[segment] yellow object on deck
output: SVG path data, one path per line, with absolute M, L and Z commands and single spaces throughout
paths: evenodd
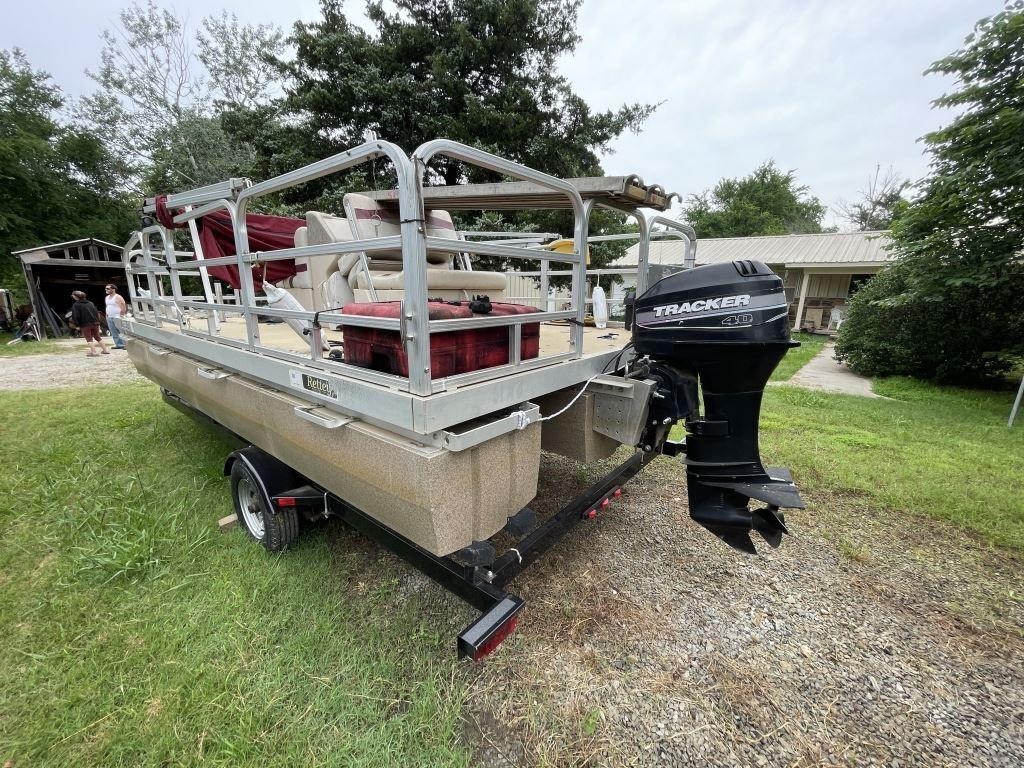
M 571 254 L 575 253 L 575 240 L 568 238 L 562 238 L 551 242 L 544 246 L 545 249 L 555 252 L 565 254 Z M 586 265 L 590 266 L 590 248 L 588 244 L 586 255 Z

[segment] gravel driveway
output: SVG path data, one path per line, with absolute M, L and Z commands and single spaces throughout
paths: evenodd
M 672 460 L 662 457 L 628 486 L 628 495 L 587 530 L 576 531 L 512 587 L 529 602 L 517 636 L 487 663 L 466 672 L 472 679 L 469 716 L 482 744 L 480 764 L 763 766 L 840 765 L 929 766 L 1024 766 L 1024 616 L 1020 559 L 968 539 L 945 525 L 868 510 L 854 500 L 806 496 L 809 509 L 786 514 L 794 534 L 781 547 L 750 558 L 732 550 L 688 520 L 683 472 Z M 575 464 L 545 456 L 546 492 L 580 484 Z
M 66 352 L 6 357 L 0 357 L 0 390 L 71 388 L 123 382 L 144 380 L 137 372 L 129 360 L 125 351 L 115 350 L 108 355 L 88 358 L 84 342 L 77 340 Z
M 977 542 L 945 525 L 868 509 L 846 494 L 842 499 L 805 494 L 809 509 L 786 514 L 794 534 L 780 548 L 749 557 L 733 551 L 688 520 L 683 471 L 664 457 L 650 465 L 606 513 L 572 533 L 510 586 L 528 602 L 517 632 L 486 663 L 458 668 L 471 689 L 466 705 L 466 737 L 476 748 L 475 766 L 1017 766 L 1024 765 L 1024 611 L 1020 558 Z M 468 608 L 390 557 L 378 557 L 370 545 L 361 579 L 400 579 L 399 601 L 416 592 L 431 620 L 456 635 L 474 615 Z M 554 456 L 543 457 L 541 494 L 549 511 L 589 481 L 574 463 Z M 330 528 L 335 556 L 348 559 L 365 544 L 339 524 Z

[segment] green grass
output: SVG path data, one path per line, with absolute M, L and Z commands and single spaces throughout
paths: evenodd
M 239 530 L 217 533 L 214 521 L 232 511 L 220 463 L 233 446 L 161 402 L 152 384 L 98 390 L 0 393 L 3 456 L 0 482 L 0 760 L 19 765 L 225 765 L 466 766 L 471 759 L 460 737 L 464 676 L 456 673 L 448 624 L 393 581 L 365 580 L 361 573 L 366 557 L 338 527 L 308 530 L 286 556 L 268 556 Z M 1013 393 L 942 388 L 901 378 L 876 382 L 882 400 L 833 395 L 786 386 L 768 388 L 762 413 L 762 454 L 770 464 L 788 465 L 808 492 L 856 500 L 860 515 L 881 507 L 950 521 L 999 545 L 1024 549 L 1024 428 L 1005 427 Z M 849 543 L 847 556 L 859 557 L 858 545 Z M 589 713 L 580 726 L 586 732 L 594 723 Z
M 61 343 L 53 340 L 37 341 L 24 341 L 13 344 L 7 344 L 14 338 L 14 334 L 6 334 L 0 333 L 0 357 L 21 356 L 48 353 L 66 353 L 78 351 L 85 351 L 86 347 L 84 341 L 79 340 L 79 344 L 71 344 Z
M 1024 549 L 1024 427 L 1005 427 L 1014 393 L 942 387 L 904 378 L 876 380 L 874 390 L 891 400 L 829 394 L 787 386 L 767 388 L 761 414 L 761 452 L 767 463 L 791 467 L 800 487 L 859 499 L 867 508 L 879 506 L 906 513 L 945 520 L 977 534 L 988 542 L 1017 549 Z
M 0 470 L 0 658 L 0 760 L 19 765 L 227 765 L 464 766 L 470 759 L 459 738 L 463 690 L 457 677 L 450 633 L 432 628 L 429 613 L 397 592 L 398 581 L 365 585 L 359 580 L 360 556 L 329 545 L 329 537 L 346 536 L 336 528 L 311 530 L 285 556 L 270 556 L 237 529 L 219 534 L 215 520 L 231 512 L 227 483 L 219 471 L 231 444 L 163 404 L 153 385 L 131 385 L 110 391 L 0 393 L 4 460 Z
M 785 381 L 789 379 L 822 349 L 827 340 L 827 336 L 805 333 L 792 333 L 794 339 L 801 342 L 801 346 L 790 350 L 771 376 L 771 381 Z

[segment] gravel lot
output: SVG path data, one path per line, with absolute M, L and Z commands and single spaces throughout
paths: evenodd
M 125 351 L 113 350 L 110 354 L 97 357 L 86 357 L 86 346 L 82 340 L 71 341 L 66 352 L 8 357 L 0 357 L 0 390 L 71 388 L 132 381 L 143 381 L 129 360 Z
M 786 515 L 794 533 L 778 551 L 763 547 L 758 558 L 738 554 L 688 520 L 683 473 L 671 459 L 656 461 L 629 486 L 629 494 L 590 529 L 575 532 L 534 571 L 526 573 L 514 586 L 529 602 L 517 636 L 488 663 L 465 672 L 473 679 L 469 715 L 482 742 L 480 764 L 707 765 L 735 766 L 866 765 L 905 766 L 1024 765 L 1024 605 L 1021 601 L 1021 560 L 963 537 L 944 525 L 866 510 L 853 500 L 808 496 L 808 510 Z M 577 469 L 571 462 L 545 456 L 547 492 L 578 484 Z
M 855 500 L 805 495 L 810 509 L 786 515 L 794 533 L 778 551 L 765 547 L 757 558 L 736 553 L 688 520 L 683 472 L 665 457 L 652 464 L 628 488 L 627 495 L 593 523 L 583 525 L 511 585 L 528 602 L 517 633 L 483 664 L 459 666 L 471 689 L 466 706 L 466 736 L 477 750 L 475 764 L 483 766 L 1017 766 L 1024 765 L 1024 624 L 1020 558 L 979 543 L 942 524 L 866 509 Z M 335 557 L 366 557 L 362 580 L 400 578 L 399 601 L 415 592 L 454 635 L 472 618 L 472 612 L 407 567 L 383 556 L 339 525 L 329 529 Z M 587 481 L 576 464 L 545 455 L 541 470 L 549 511 Z
M 607 512 L 570 534 L 510 588 L 528 601 L 518 632 L 482 665 L 461 664 L 456 672 L 469 685 L 465 734 L 480 766 L 1017 766 L 1024 765 L 1024 558 L 981 544 L 946 525 L 869 508 L 847 493 L 841 498 L 805 494 L 809 509 L 786 514 L 793 533 L 778 551 L 762 546 L 757 558 L 736 553 L 688 520 L 683 471 L 664 457 L 650 465 Z M 399 578 L 396 602 L 417 594 L 426 620 L 455 634 L 474 616 L 468 607 L 340 524 L 328 526 L 332 557 L 358 563 L 360 578 L 370 584 Z M 123 352 L 95 359 L 72 352 L 0 359 L 0 389 L 68 387 L 139 379 Z M 538 512 L 550 512 L 613 464 L 592 468 L 589 475 L 572 461 L 544 455 Z

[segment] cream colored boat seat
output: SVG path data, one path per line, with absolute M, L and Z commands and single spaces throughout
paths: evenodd
M 347 282 L 348 272 L 358 263 L 359 255 L 355 253 L 343 253 L 326 257 L 314 257 L 312 261 L 320 261 L 323 266 L 316 271 L 315 276 L 319 280 L 316 300 L 323 305 L 317 309 L 333 309 L 354 301 L 353 294 Z M 308 245 L 318 245 L 332 243 L 339 243 L 351 240 L 351 229 L 345 219 L 331 214 L 315 211 L 306 211 Z
M 320 311 L 341 306 L 353 301 L 353 295 L 344 276 L 339 273 L 339 263 L 346 270 L 359 259 L 357 254 L 335 254 L 326 256 L 295 258 L 297 273 L 292 277 L 276 284 L 285 289 L 311 311 Z M 316 211 L 308 211 L 306 217 L 307 225 L 296 230 L 294 243 L 296 247 L 347 241 L 351 239 L 351 230 L 345 219 Z
M 297 274 L 277 283 L 311 311 L 321 311 L 339 307 L 352 302 L 369 302 L 374 300 L 368 286 L 372 283 L 377 301 L 404 299 L 404 275 L 400 249 L 365 254 L 369 277 L 361 262 L 361 252 L 325 256 L 296 258 Z M 345 196 L 345 205 L 349 218 L 316 211 L 306 212 L 306 225 L 295 232 L 295 247 L 345 242 L 357 238 L 368 238 L 400 234 L 400 227 L 394 215 L 363 195 L 350 194 Z M 500 273 L 454 269 L 454 255 L 459 251 L 435 250 L 427 252 L 427 288 L 429 296 L 450 300 L 471 298 L 476 294 L 485 293 L 493 299 L 502 298 L 506 291 L 506 277 Z M 432 211 L 428 218 L 427 235 L 459 241 L 450 215 L 444 211 Z
M 312 276 L 310 272 L 310 259 L 306 258 L 295 259 L 297 271 L 295 275 L 291 277 L 276 283 L 277 287 L 285 289 L 306 308 L 315 311 L 314 304 Z M 306 246 L 307 242 L 307 227 L 300 227 L 295 233 L 294 243 L 296 247 Z
M 493 299 L 502 298 L 506 290 L 506 278 L 502 273 L 454 269 L 454 255 L 459 253 L 457 232 L 450 215 L 446 211 L 434 210 L 427 213 L 426 232 L 428 236 L 453 240 L 452 250 L 431 249 L 427 251 L 427 296 L 450 300 L 469 299 L 475 294 L 485 293 Z M 358 264 L 359 256 L 355 254 L 355 263 L 346 271 L 339 262 L 339 272 L 348 275 L 348 281 L 357 302 L 373 301 L 369 286 L 373 286 L 378 301 L 404 299 L 404 274 L 400 249 L 366 254 L 369 273 Z M 353 193 L 345 194 L 343 202 L 352 237 L 359 239 L 399 235 L 401 231 L 397 216 L 366 196 Z

